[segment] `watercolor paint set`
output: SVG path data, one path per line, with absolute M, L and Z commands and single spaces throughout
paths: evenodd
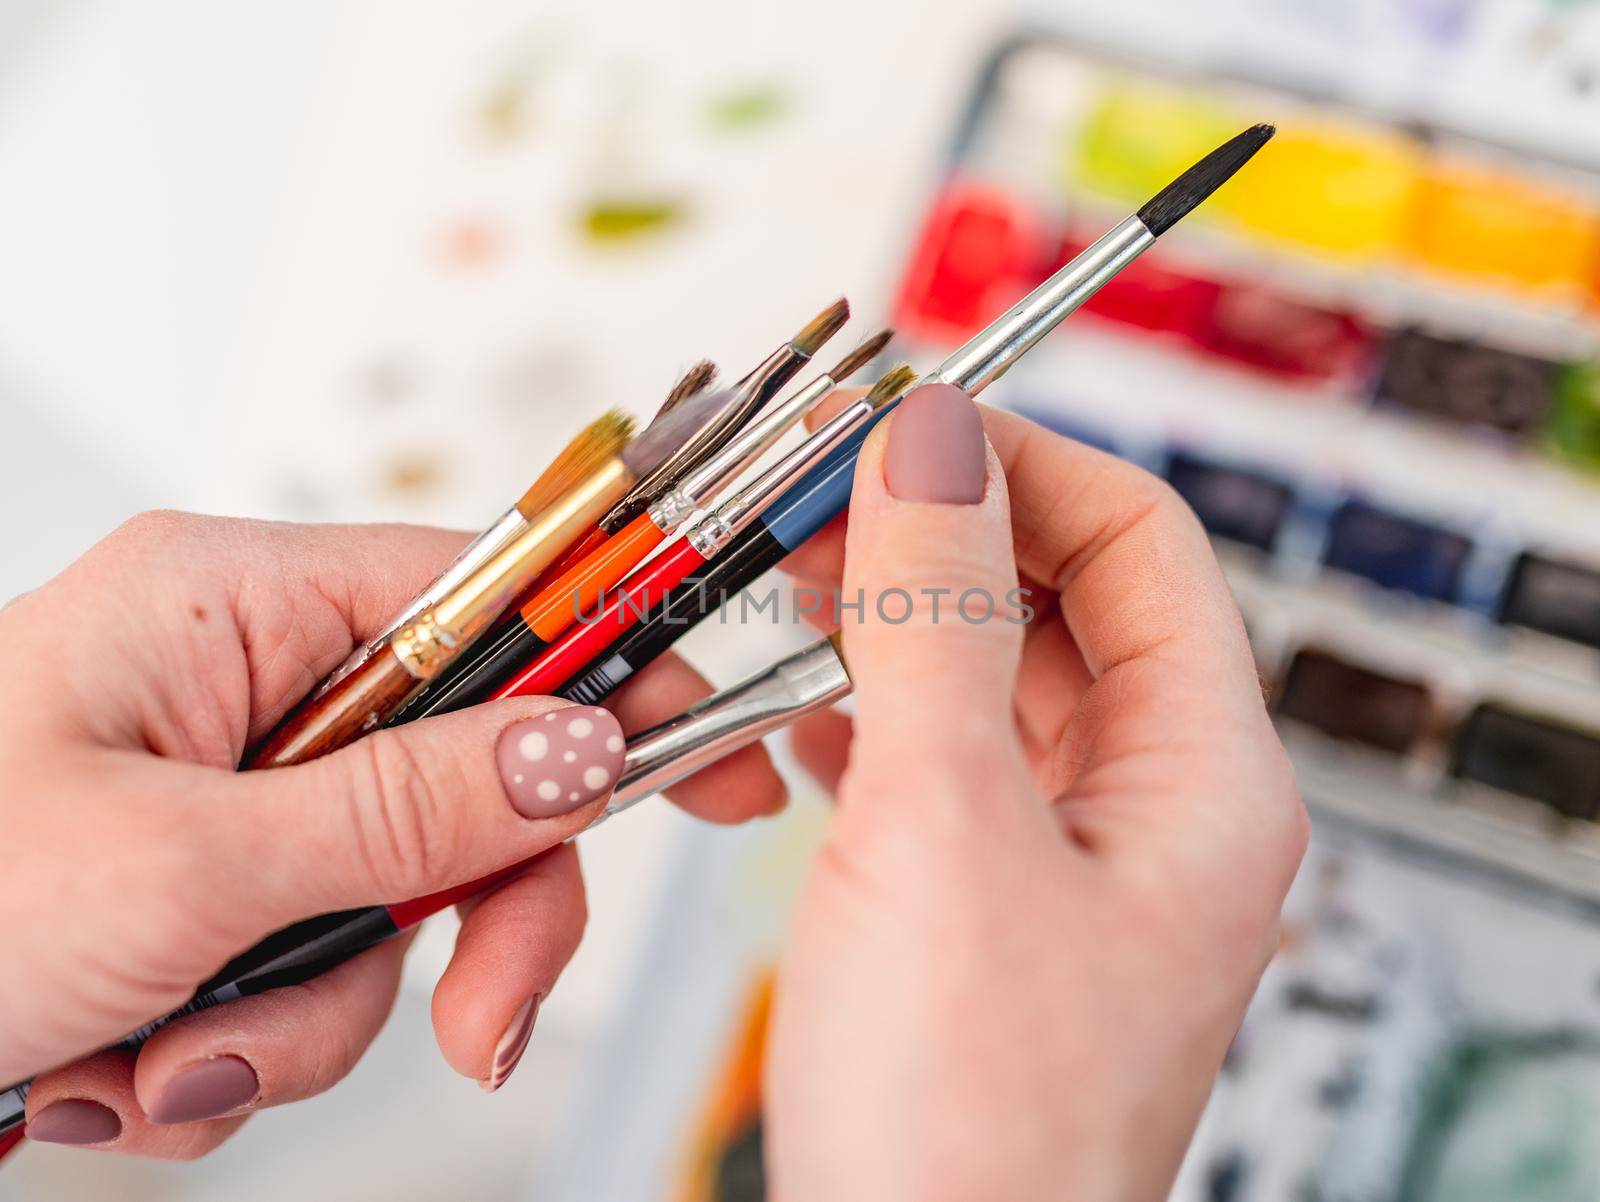
M 1429 796 L 1495 794 L 1535 803 L 1526 820 L 1581 848 L 1590 832 L 1547 827 L 1549 812 L 1588 822 L 1600 815 L 1600 380 L 1600 168 L 1479 134 L 1442 116 L 1382 110 L 1367 98 L 1301 88 L 1241 67 L 1200 72 L 1077 39 L 1027 35 L 1002 44 L 986 65 L 897 280 L 893 320 L 911 344 L 936 348 L 966 337 L 1083 246 L 1116 208 L 1247 112 L 1273 113 L 1281 129 L 1261 167 L 1228 183 L 1203 213 L 1101 290 L 1061 338 L 996 390 L 1001 404 L 1163 475 L 1194 509 L 1224 555 L 1284 727 L 1392 758 L 1395 774 Z M 1397 667 L 1386 650 L 1398 640 L 1416 660 Z

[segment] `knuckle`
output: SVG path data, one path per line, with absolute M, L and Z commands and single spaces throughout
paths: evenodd
M 118 541 L 137 544 L 181 542 L 192 541 L 214 520 L 182 511 L 169 509 L 154 509 L 140 512 L 127 519 L 112 532 L 111 538 Z
M 958 631 L 993 634 L 1013 631 L 1021 625 L 1021 593 L 1014 586 L 1000 587 L 979 583 L 991 574 L 978 571 L 972 563 L 958 554 L 947 554 L 921 561 L 895 577 L 893 584 L 878 584 L 848 592 L 841 598 L 840 615 L 842 621 L 854 615 L 859 623 L 891 627 L 943 627 Z
M 438 786 L 408 740 L 387 732 L 378 732 L 358 744 L 356 780 L 348 793 L 349 820 L 362 870 L 381 896 L 401 899 L 427 892 L 444 850 L 438 845 L 445 832 L 447 808 L 441 804 Z

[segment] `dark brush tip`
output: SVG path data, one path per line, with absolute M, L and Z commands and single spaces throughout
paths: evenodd
M 690 368 L 676 383 L 652 421 L 658 421 L 689 397 L 695 395 L 713 384 L 717 375 L 717 368 L 711 360 L 702 360 Z
M 1244 166 L 1276 132 L 1275 125 L 1258 124 L 1242 132 L 1208 154 L 1166 187 L 1137 212 L 1137 216 L 1154 235 L 1160 236 L 1195 209 Z
M 886 329 L 865 340 L 826 373 L 828 377 L 837 382 L 845 380 L 877 357 L 892 340 L 895 332 L 891 329 Z
M 788 344 L 796 351 L 808 357 L 814 355 L 848 320 L 850 313 L 848 301 L 841 297 L 811 320 Z

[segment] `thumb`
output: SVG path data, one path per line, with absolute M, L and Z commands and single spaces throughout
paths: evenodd
M 1021 751 L 1012 716 L 1012 698 L 1023 640 L 1025 618 L 1014 559 L 1006 483 L 973 401 L 955 387 L 939 383 L 915 389 L 865 445 L 856 472 L 848 526 L 840 612 L 856 700 L 856 737 L 850 772 L 895 780 L 896 795 L 915 794 L 905 776 L 955 796 L 970 797 L 995 780 L 996 767 L 1023 780 Z
M 261 904 L 274 910 L 272 925 L 331 910 L 412 899 L 481 877 L 546 850 L 582 829 L 608 800 L 623 765 L 625 741 L 617 719 L 600 707 L 570 705 L 553 698 L 508 699 L 378 732 L 330 755 L 298 766 L 237 773 L 230 819 L 251 833 L 251 863 L 238 866 L 264 893 Z

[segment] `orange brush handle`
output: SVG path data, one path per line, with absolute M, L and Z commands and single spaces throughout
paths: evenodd
M 636 518 L 616 534 L 607 539 L 591 554 L 556 578 L 521 609 L 522 618 L 530 630 L 545 642 L 551 642 L 568 628 L 580 615 L 593 607 L 601 595 L 619 583 L 652 551 L 664 541 L 666 535 L 646 513 Z
M 573 544 L 556 563 L 546 570 L 524 594 L 529 601 L 585 559 L 611 537 L 597 525 Z

